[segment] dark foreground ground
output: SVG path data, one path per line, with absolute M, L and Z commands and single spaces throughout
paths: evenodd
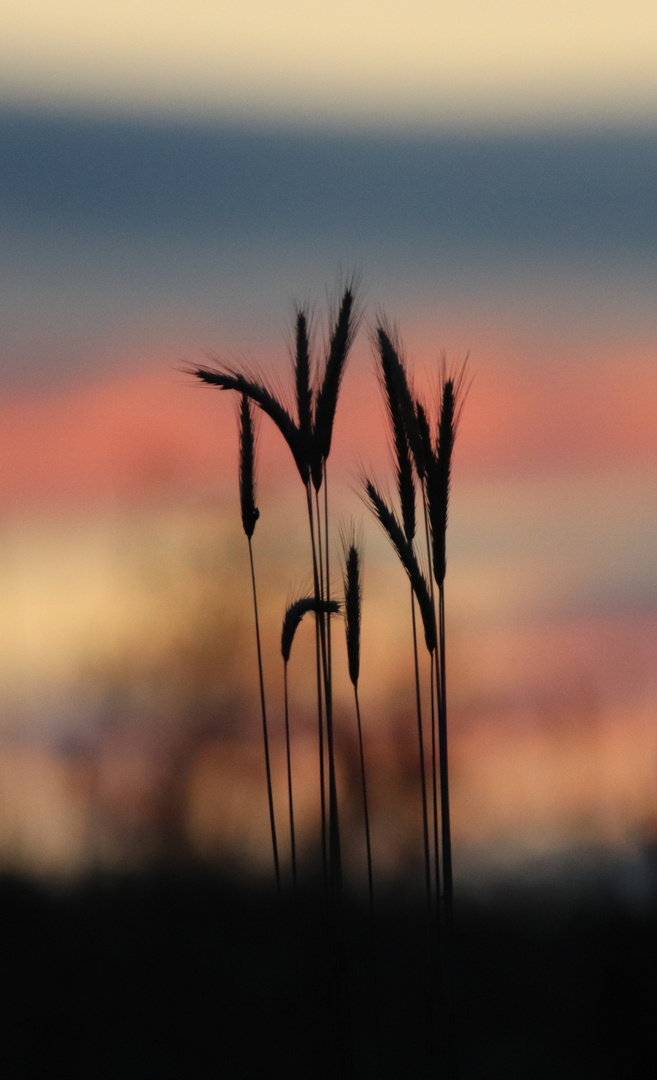
M 327 940 L 319 902 L 305 894 L 296 920 L 288 920 L 266 892 L 241 887 L 205 870 L 94 880 L 57 892 L 15 879 L 0 879 L 0 971 L 7 999 L 2 1009 L 2 1073 L 11 1080 L 59 1075 L 97 1080 L 240 1080 L 253 1077 L 421 1079 L 438 1076 L 427 1038 L 426 928 L 422 908 L 398 899 L 379 903 L 378 937 L 379 1038 L 373 1000 L 367 913 L 356 904 L 346 904 L 343 935 L 347 963 L 327 978 Z M 611 898 L 582 894 L 566 903 L 536 889 L 492 901 L 459 899 L 457 937 L 460 1080 L 579 1080 L 654 1076 L 657 1015 L 657 911 L 649 904 L 633 908 Z M 341 1025 L 352 1032 L 352 1061 L 343 1071 L 334 1035 Z M 326 985 L 337 979 L 339 1004 Z

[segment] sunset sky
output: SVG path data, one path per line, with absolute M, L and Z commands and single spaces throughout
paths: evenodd
M 337 1 L 331 5 L 289 0 L 273 5 L 263 0 L 244 5 L 231 0 L 193 0 L 183 6 L 173 0 L 138 0 L 80 5 L 70 0 L 27 0 L 7 13 L 3 23 L 2 84 L 4 100 L 58 108 L 79 108 L 283 123 L 358 125 L 481 126 L 601 121 L 644 122 L 654 120 L 657 101 L 653 46 L 657 17 L 650 0 L 631 0 L 621 8 L 614 0 L 500 0 L 493 4 L 485 0 L 411 0 L 403 6 L 390 0 Z
M 259 365 L 285 385 L 293 304 L 306 302 L 315 310 L 316 350 L 321 356 L 327 298 L 352 271 L 360 274 L 364 320 L 345 383 L 333 454 L 335 510 L 364 519 L 353 479 L 361 465 L 387 476 L 386 440 L 367 329 L 382 310 L 398 326 L 420 386 L 431 389 L 443 350 L 451 364 L 468 357 L 472 383 L 457 447 L 450 532 L 456 699 L 470 718 L 491 712 L 530 724 L 564 695 L 571 713 L 590 690 L 609 724 L 644 715 L 657 701 L 651 650 L 657 621 L 657 184 L 657 8 L 647 2 L 529 0 L 332 4 L 143 0 L 105 4 L 28 0 L 5 13 L 0 50 L 0 503 L 2 511 L 1 728 L 12 737 L 33 727 L 53 738 L 81 722 L 84 699 L 96 724 L 105 705 L 88 690 L 95 670 L 106 694 L 110 669 L 126 671 L 136 625 L 167 654 L 162 611 L 173 612 L 165 574 L 206 556 L 208 507 L 228 552 L 236 502 L 235 403 L 196 385 L 180 369 L 212 356 Z M 283 447 L 263 425 L 261 462 L 262 544 L 280 571 L 281 593 L 270 598 L 275 613 L 300 583 L 283 564 L 273 525 L 289 530 L 297 509 L 294 477 Z M 373 579 L 385 581 L 387 549 L 368 522 Z M 124 576 L 126 555 L 160 567 L 161 580 Z M 377 594 L 378 627 L 395 628 L 380 605 L 386 589 Z M 189 551 L 181 522 L 189 514 Z

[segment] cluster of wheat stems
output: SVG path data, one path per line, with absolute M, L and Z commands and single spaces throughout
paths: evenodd
M 256 502 L 256 409 L 270 417 L 287 442 L 305 490 L 312 566 L 313 593 L 293 601 L 284 614 L 281 644 L 284 672 L 288 821 L 292 892 L 296 900 L 298 875 L 287 673 L 296 630 L 306 613 L 315 615 L 316 696 L 321 820 L 321 860 L 327 924 L 335 958 L 334 980 L 336 997 L 343 998 L 344 944 L 341 927 L 343 888 L 340 802 L 337 781 L 333 702 L 331 615 L 344 613 L 349 674 L 354 690 L 364 814 L 370 920 L 375 941 L 374 878 L 367 787 L 367 767 L 359 700 L 362 549 L 353 527 L 342 532 L 344 590 L 340 600 L 332 595 L 327 467 L 341 382 L 360 319 L 356 282 L 350 281 L 330 318 L 327 351 L 321 368 L 312 362 L 309 314 L 303 307 L 296 310 L 294 343 L 295 409 L 291 412 L 261 377 L 226 366 L 198 366 L 191 372 L 204 383 L 239 394 L 240 459 L 239 480 L 242 524 L 248 541 L 254 609 L 263 739 L 275 882 L 280 896 L 285 892 L 281 867 L 281 823 L 276 820 L 252 539 L 259 515 Z M 380 319 L 371 334 L 388 415 L 400 510 L 396 510 L 369 477 L 361 477 L 362 496 L 392 544 L 409 579 L 415 673 L 419 791 L 421 799 L 427 922 L 427 952 L 432 972 L 430 1026 L 447 1074 L 453 1076 L 453 888 L 449 793 L 445 648 L 445 611 L 446 533 L 452 454 L 465 389 L 463 368 L 449 375 L 443 362 L 435 418 L 414 390 L 397 335 Z M 418 610 L 430 663 L 430 718 L 423 718 L 417 620 Z M 339 1037 L 348 1044 L 348 1017 Z

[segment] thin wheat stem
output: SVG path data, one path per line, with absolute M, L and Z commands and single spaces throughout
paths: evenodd
M 341 847 L 337 785 L 335 762 L 335 747 L 332 702 L 332 692 L 329 678 L 326 678 L 326 714 L 327 742 L 329 773 L 329 847 L 331 874 L 335 901 L 340 906 L 342 897 L 342 880 Z M 323 641 L 324 654 L 326 657 L 326 637 Z
M 318 617 L 315 626 L 316 678 L 317 696 L 319 765 L 320 785 L 322 863 L 325 897 L 328 893 L 329 855 L 329 845 L 326 790 L 326 783 L 324 691 L 322 667 L 321 622 Z M 321 598 L 320 578 L 318 562 L 311 483 L 307 483 L 306 487 L 307 505 L 312 555 L 314 590 L 316 600 Z
M 323 615 L 328 616 L 339 611 L 339 605 L 336 601 L 330 602 L 319 601 L 314 597 L 304 597 L 289 605 L 285 614 L 281 638 L 281 650 L 284 662 L 285 720 L 288 771 L 288 788 L 290 811 L 290 824 L 293 878 L 296 888 L 296 853 L 293 806 L 291 755 L 288 697 L 287 676 L 287 668 L 296 631 L 304 615 L 311 611 L 315 613 L 316 621 Z
M 431 753 L 432 775 L 432 814 L 436 900 L 438 912 L 441 905 L 441 878 L 440 841 L 441 827 L 438 807 L 439 803 L 440 776 L 438 724 L 437 710 L 435 700 L 435 689 L 438 679 L 438 669 L 435 654 L 431 655 Z
M 318 617 L 322 673 L 323 677 L 329 788 L 328 797 L 328 857 L 330 882 L 334 901 L 339 904 L 341 899 L 342 885 L 341 851 L 335 758 L 332 699 L 332 689 L 329 675 L 326 621 Z M 322 603 L 321 545 L 321 536 L 320 521 L 315 529 L 311 489 L 309 484 L 307 491 L 308 510 L 311 527 L 311 535 L 313 550 L 313 567 L 315 594 Z
M 430 917 L 432 908 L 431 863 L 429 840 L 429 832 L 428 809 L 424 739 L 421 691 L 418 648 L 417 624 L 414 593 L 411 585 L 410 591 L 412 623 L 416 708 L 418 727 L 419 756 L 422 808 L 423 842 L 424 851 L 425 879 L 428 912 Z
M 432 1053 L 436 1052 L 436 1040 L 440 1049 L 440 1059 L 444 1061 L 445 1043 L 446 994 L 445 975 L 445 938 L 442 852 L 440 840 L 442 825 L 442 815 L 439 819 L 439 798 L 442 808 L 442 792 L 439 797 L 440 780 L 440 742 L 437 730 L 440 714 L 440 656 L 437 649 L 430 658 L 431 725 L 431 778 L 432 824 L 435 892 L 435 911 L 433 948 L 435 963 L 431 993 L 438 1008 L 437 1018 L 432 1014 Z M 424 505 L 425 537 L 429 562 L 431 567 L 432 544 L 427 491 L 427 480 L 425 475 L 424 488 Z M 429 585 L 437 634 L 434 574 L 429 572 Z M 431 465 L 431 449 L 427 447 L 427 472 Z
M 335 767 L 335 747 L 333 707 L 332 631 L 330 617 L 325 622 L 326 648 L 325 683 L 325 694 L 327 722 L 327 734 L 330 726 L 331 738 L 329 745 L 329 780 L 334 786 L 334 827 L 336 835 L 336 849 L 334 853 L 337 873 L 336 888 L 340 896 L 342 885 L 341 852 L 338 797 Z M 328 461 L 325 461 L 323 482 L 324 498 L 323 544 L 319 493 L 316 491 L 318 535 L 320 542 L 320 579 L 324 598 L 329 602 L 331 592 L 330 579 L 329 511 L 328 506 Z M 322 561 L 324 569 L 323 579 L 321 575 Z
M 306 486 L 306 496 L 312 555 L 314 595 L 317 606 L 316 631 L 316 663 L 320 765 L 320 783 L 322 830 L 322 859 L 326 921 L 326 928 L 330 945 L 330 960 L 328 974 L 331 1009 L 335 1018 L 341 1072 L 346 1078 L 348 1071 L 347 1062 L 353 1054 L 349 989 L 344 950 L 342 922 L 342 877 L 339 820 L 332 717 L 332 699 L 328 668 L 326 623 L 321 616 L 323 606 L 329 607 L 336 602 L 323 601 L 323 568 L 321 548 L 321 520 L 316 522 L 312 486 L 309 482 Z M 328 815 L 326 793 L 326 770 L 328 774 Z
M 339 827 L 339 814 L 336 779 L 333 716 L 332 655 L 332 634 L 330 618 L 324 620 L 324 678 L 327 730 L 327 744 L 329 763 L 329 800 L 331 831 L 334 835 L 333 843 L 334 847 L 333 852 L 334 871 L 337 875 L 335 885 L 339 895 L 341 888 L 341 851 Z M 328 472 L 328 463 L 325 461 L 323 477 L 324 501 L 324 518 L 322 530 L 321 504 L 318 491 L 315 492 L 319 557 L 319 577 L 322 599 L 330 600 L 330 582 L 328 496 L 327 492 Z M 331 785 L 334 789 L 333 802 L 331 802 Z
M 445 916 L 447 935 L 451 938 L 453 919 L 453 882 L 450 815 L 448 752 L 445 653 L 445 618 L 444 585 L 439 587 L 439 678 L 440 692 L 438 698 L 438 719 L 440 772 L 443 884 L 445 903 Z
M 330 557 L 329 534 L 328 487 L 328 463 L 326 461 L 324 471 L 324 481 L 323 485 L 324 493 L 324 560 L 325 568 L 323 594 L 326 599 L 330 601 Z M 327 673 L 331 691 L 331 701 L 332 699 L 332 643 L 331 624 L 329 619 L 326 624 L 327 640 Z M 318 499 L 318 525 L 320 521 L 319 504 Z
M 268 727 L 264 681 L 262 653 L 254 562 L 252 546 L 252 539 L 249 535 L 248 540 L 254 611 L 261 707 L 268 801 L 276 884 L 279 895 L 281 891 L 281 878 L 274 805 Z
M 440 668 L 439 725 L 442 842 L 442 868 L 444 899 L 442 960 L 444 973 L 443 982 L 445 1017 L 445 1051 L 448 1075 L 456 1080 L 459 1071 L 456 1031 L 454 974 L 453 875 L 451 837 L 449 788 L 446 677 L 446 654 L 444 583 L 439 588 L 439 650 Z
M 438 793 L 439 779 L 438 756 L 436 732 L 436 702 L 440 694 L 438 673 L 440 661 L 435 652 L 431 656 L 430 682 L 431 690 L 431 716 L 430 720 L 431 740 L 431 778 L 432 824 L 436 912 L 439 912 L 441 903 L 441 873 L 439 851 Z M 430 567 L 432 546 L 428 502 L 425 483 L 423 483 L 423 500 L 426 549 Z M 428 578 L 434 624 L 437 639 L 436 611 L 434 577 L 430 571 Z
M 289 712 L 288 677 L 288 661 L 284 660 L 284 692 L 285 728 L 287 771 L 289 818 L 291 863 L 293 890 L 296 899 L 297 887 L 296 838 L 295 828 L 292 771 L 290 725 Z
M 377 1042 L 377 1051 L 380 1071 L 382 1062 L 382 1041 L 380 1011 L 379 981 L 377 966 L 377 938 L 375 917 L 373 865 L 370 820 L 366 774 L 365 757 L 358 688 L 358 684 L 354 682 L 354 695 L 359 744 L 361 780 L 365 829 L 369 908 L 372 960 L 372 977 L 374 997 L 374 1008 Z
M 354 693 L 359 745 L 359 754 L 365 830 L 368 889 L 370 915 L 373 926 L 374 914 L 374 899 L 373 870 L 370 820 L 367 787 L 364 746 L 358 690 L 358 686 L 354 684 Z
M 253 552 L 252 539 L 257 522 L 260 516 L 256 501 L 256 458 L 257 450 L 256 427 L 249 397 L 243 393 L 240 400 L 239 419 L 239 482 L 240 506 L 243 529 L 248 541 L 254 613 L 263 737 L 270 822 L 276 884 L 280 895 L 281 883 L 274 805 L 263 667 L 255 570 Z

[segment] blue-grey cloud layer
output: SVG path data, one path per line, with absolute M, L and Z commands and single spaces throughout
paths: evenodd
M 461 295 L 464 303 L 545 304 L 545 296 L 563 297 L 565 320 L 578 314 L 570 293 L 578 290 L 580 315 L 594 324 L 601 308 L 616 319 L 626 301 L 628 319 L 649 320 L 657 267 L 657 133 L 592 133 L 485 137 L 310 134 L 53 117 L 7 112 L 0 114 L 0 226 L 3 238 L 0 260 L 5 298 L 0 309 L 0 340 L 3 374 L 10 379 L 39 367 L 45 341 L 50 343 L 56 368 L 79 367 L 85 355 L 102 353 L 104 342 L 148 334 L 169 321 L 183 334 L 211 332 L 214 317 L 265 324 L 285 299 L 333 278 L 337 264 L 361 267 L 381 299 Z

